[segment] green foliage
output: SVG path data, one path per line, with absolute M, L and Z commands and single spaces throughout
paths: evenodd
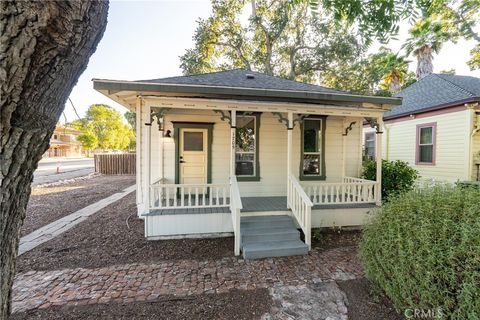
M 410 167 L 407 162 L 399 160 L 394 161 L 382 160 L 382 199 L 387 200 L 393 195 L 412 190 L 416 181 L 419 177 L 418 171 Z M 370 180 L 376 180 L 376 162 L 369 160 L 364 162 L 363 167 L 363 172 L 362 174 L 363 178 Z
M 477 44 L 470 52 L 471 58 L 467 63 L 471 70 L 480 69 L 480 44 Z
M 128 148 L 134 135 L 133 131 L 128 124 L 123 121 L 122 116 L 119 112 L 107 105 L 99 104 L 95 104 L 90 106 L 85 117 L 79 120 L 74 121 L 70 125 L 83 133 L 76 138 L 82 142 L 83 148 L 90 150 L 95 148 L 106 149 L 123 150 Z
M 429 309 L 440 310 L 445 319 L 480 319 L 480 232 L 480 189 L 471 188 L 443 187 L 438 186 L 433 188 L 407 192 L 395 196 L 378 211 L 370 224 L 364 228 L 360 249 L 360 257 L 367 276 L 373 284 L 387 295 L 399 312 L 403 312 L 406 308 Z
M 351 64 L 341 66 L 333 70 L 324 73 L 322 79 L 322 83 L 328 86 L 356 93 L 363 94 L 390 96 L 396 93 L 408 83 L 411 84 L 412 77 L 415 80 L 415 75 L 408 71 L 408 60 L 398 54 L 394 53 L 389 48 L 381 47 L 378 53 L 370 54 L 365 58 Z
M 131 128 L 135 133 L 136 129 L 136 113 L 131 111 L 128 111 L 124 113 L 124 116 Z
M 306 1 L 299 2 L 295 5 L 290 5 L 291 1 L 258 0 L 253 3 L 245 0 L 214 0 L 212 4 L 213 12 L 208 19 L 200 19 L 193 38 L 194 48 L 188 49 L 181 58 L 181 67 L 185 74 L 203 73 L 238 68 L 250 69 L 299 81 L 314 82 L 320 73 L 335 69 L 340 66 L 352 63 L 365 52 L 365 47 L 357 38 L 353 31 L 341 23 L 336 22 L 330 17 L 319 12 L 315 16 Z

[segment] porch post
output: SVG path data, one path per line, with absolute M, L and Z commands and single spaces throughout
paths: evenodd
M 144 188 L 145 206 L 145 210 L 148 214 L 150 211 L 150 195 L 151 173 L 151 110 L 150 105 L 147 105 L 145 112 L 145 131 L 144 129 L 145 137 L 144 153 L 145 165 L 144 173 L 145 183 Z
M 136 138 L 136 200 L 137 206 L 143 203 L 142 191 L 143 187 L 141 164 L 142 158 L 142 127 L 142 101 L 141 97 L 137 97 L 136 107 L 135 111 L 136 121 L 136 133 L 137 131 Z M 138 214 L 140 215 L 141 213 L 139 210 Z
M 236 110 L 232 110 L 231 113 L 231 122 L 230 120 L 231 128 L 231 148 L 230 167 L 230 177 L 235 176 L 235 157 L 236 137 Z
M 341 180 L 343 184 L 346 172 L 346 150 L 347 134 L 342 132 L 342 180 Z M 346 122 L 344 117 L 343 122 L 342 130 L 344 130 L 346 126 Z
M 292 146 L 293 124 L 293 114 L 292 112 L 288 112 L 288 116 L 287 135 L 287 207 L 289 210 L 290 206 L 289 204 L 290 202 L 290 198 L 289 200 L 290 195 L 289 188 L 289 182 L 290 176 L 292 172 Z
M 376 194 L 377 192 L 376 203 L 377 205 L 381 205 L 382 201 L 382 191 L 381 193 L 382 185 L 382 142 L 383 124 L 383 120 L 380 116 L 378 119 L 377 117 L 377 121 L 378 127 L 377 125 L 376 140 L 376 149 L 375 147 L 376 155 L 376 177 L 377 187 Z

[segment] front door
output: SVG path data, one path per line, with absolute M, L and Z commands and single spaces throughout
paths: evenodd
M 208 129 L 196 128 L 181 128 L 179 131 L 179 182 L 182 184 L 207 184 L 208 150 L 207 137 L 208 133 Z

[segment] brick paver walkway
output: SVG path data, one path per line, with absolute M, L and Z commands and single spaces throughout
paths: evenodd
M 206 293 L 219 293 L 234 289 L 250 289 L 280 285 L 297 285 L 312 282 L 356 278 L 364 275 L 357 257 L 356 247 L 344 247 L 321 252 L 313 250 L 309 255 L 248 261 L 232 257 L 214 261 L 200 261 L 186 260 L 153 264 L 127 264 L 95 269 L 69 269 L 54 271 L 32 271 L 17 275 L 13 290 L 13 313 L 38 308 L 45 308 L 55 305 L 76 305 L 115 302 L 127 302 L 151 300 L 157 300 L 163 295 L 174 295 L 181 296 Z

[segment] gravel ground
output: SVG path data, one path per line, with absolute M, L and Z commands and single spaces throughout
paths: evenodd
M 358 246 L 361 239 L 361 230 L 352 230 L 334 231 L 330 229 L 322 229 L 317 239 L 314 235 L 318 232 L 315 229 L 312 233 L 312 247 L 317 248 L 321 250 L 327 250 L 336 248 L 341 247 Z
M 388 320 L 394 320 L 405 319 L 402 315 L 397 314 L 391 303 L 386 298 L 374 296 L 371 291 L 370 285 L 367 279 L 364 278 L 360 279 L 343 281 L 336 281 L 341 290 L 347 295 L 348 301 L 348 319 L 353 320 L 375 320 L 379 319 Z
M 20 256 L 17 261 L 17 272 L 25 272 L 31 270 L 56 270 L 64 268 L 96 268 L 119 264 L 129 264 L 137 262 L 151 262 L 169 260 L 200 260 L 217 259 L 233 255 L 233 238 L 164 240 L 160 241 L 147 241 L 144 236 L 144 222 L 136 216 L 135 194 L 133 193 L 103 209 L 85 221 L 55 238 Z
M 80 179 L 74 182 L 70 183 L 48 186 L 41 186 L 33 187 L 30 199 L 27 208 L 26 217 L 21 232 L 22 236 L 28 234 L 37 229 L 100 200 L 124 189 L 129 186 L 135 184 L 135 176 L 106 176 L 101 175 L 86 179 Z
M 177 298 L 173 296 L 166 296 L 157 301 L 141 303 L 117 304 L 98 304 L 66 308 L 58 307 L 24 313 L 13 314 L 9 320 L 38 319 L 58 320 L 63 319 L 89 319 L 93 320 L 100 319 L 166 319 L 170 320 L 183 319 L 259 319 L 261 315 L 269 311 L 272 301 L 267 289 L 257 289 L 246 291 L 235 290 L 221 294 L 206 294 L 181 298 Z

